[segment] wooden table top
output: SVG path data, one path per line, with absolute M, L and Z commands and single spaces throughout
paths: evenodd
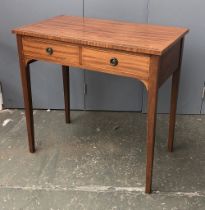
M 59 16 L 33 24 L 28 25 L 14 29 L 13 32 L 17 34 L 62 41 L 83 45 L 86 45 L 126 51 L 157 55 L 161 55 L 174 44 L 180 39 L 188 32 L 188 28 L 172 27 L 155 25 L 145 24 L 139 24 L 121 21 L 113 21 L 101 19 L 86 18 L 74 16 Z

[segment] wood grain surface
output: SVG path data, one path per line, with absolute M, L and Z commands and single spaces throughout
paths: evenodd
M 161 57 L 161 64 L 159 74 L 159 86 L 161 86 L 172 74 L 178 68 L 180 60 L 181 45 L 181 41 L 179 41 L 162 56 Z
M 98 71 L 106 73 L 118 75 L 135 78 L 140 80 L 147 86 L 149 75 L 149 70 L 150 56 L 145 54 L 129 53 L 124 51 L 105 49 L 94 47 L 88 47 L 76 45 L 59 41 L 54 41 L 41 38 L 36 38 L 24 36 L 23 35 L 22 40 L 23 51 L 25 59 L 29 62 L 31 58 L 33 60 L 38 60 L 47 61 L 63 65 L 77 67 L 90 70 Z M 113 67 L 110 63 L 111 58 L 116 58 L 118 61 L 118 65 Z M 46 51 L 47 48 L 52 48 L 53 52 L 50 56 Z
M 141 55 L 125 53 L 114 50 L 103 50 L 94 48 L 84 47 L 82 49 L 82 64 L 84 68 L 88 69 L 101 71 L 107 73 L 131 77 L 136 78 L 140 80 L 147 81 L 149 76 L 149 70 L 150 56 Z M 118 64 L 116 66 L 112 66 L 110 63 L 110 59 L 114 58 L 118 60 Z
M 76 66 L 79 62 L 79 47 L 68 43 L 63 43 L 59 41 L 54 41 L 43 39 L 27 37 L 23 37 L 22 42 L 23 46 L 24 56 L 27 58 L 31 58 L 37 60 L 41 60 L 53 62 L 59 64 L 67 65 L 67 64 Z M 50 56 L 46 51 L 47 48 L 52 48 L 53 52 Z
M 32 36 L 42 38 L 65 41 L 68 42 L 82 45 L 86 45 L 112 49 L 123 50 L 131 52 L 145 53 L 148 54 L 161 55 L 173 45 L 187 33 L 189 29 L 177 27 L 171 27 L 155 25 L 143 24 L 139 24 L 127 22 L 98 19 L 87 18 L 71 16 L 58 16 L 53 18 L 33 24 L 17 28 L 13 30 L 13 32 L 22 35 Z

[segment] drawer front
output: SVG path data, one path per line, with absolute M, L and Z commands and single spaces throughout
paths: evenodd
M 113 50 L 104 50 L 93 48 L 88 47 L 84 47 L 83 49 L 82 47 L 82 64 L 84 68 L 101 71 L 103 72 L 125 76 L 135 77 L 142 80 L 148 80 L 149 67 L 150 61 L 150 57 L 145 55 L 133 54 L 126 53 Z
M 22 41 L 23 43 L 23 47 L 24 55 L 27 57 L 31 57 L 32 59 L 49 61 L 64 65 L 79 65 L 79 47 L 70 44 L 66 44 L 58 41 L 52 41 L 41 39 L 36 38 L 24 37 Z

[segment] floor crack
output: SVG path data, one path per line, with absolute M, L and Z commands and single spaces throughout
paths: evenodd
M 51 185 L 47 187 L 39 186 L 31 185 L 33 186 L 14 186 L 4 185 L 0 185 L 0 189 L 18 190 L 39 191 L 71 191 L 90 192 L 100 193 L 113 192 L 132 193 L 146 195 L 144 192 L 144 187 L 120 187 L 110 186 L 92 185 L 81 186 L 69 187 L 64 187 L 56 185 Z M 187 192 L 167 192 L 157 191 L 153 191 L 153 193 L 149 195 L 162 195 L 176 197 L 205 197 L 205 191 Z

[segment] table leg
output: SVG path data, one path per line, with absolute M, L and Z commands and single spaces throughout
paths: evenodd
M 65 66 L 62 66 L 63 81 L 64 91 L 64 95 L 65 111 L 65 115 L 66 123 L 70 123 L 70 92 L 69 77 L 69 67 Z
M 26 63 L 22 53 L 22 41 L 20 36 L 17 36 L 17 41 L 19 53 L 19 57 L 20 67 L 21 76 L 23 91 L 24 100 L 25 112 L 27 128 L 28 135 L 29 149 L 31 153 L 34 153 L 35 151 L 34 129 L 33 113 L 32 102 L 31 88 L 30 77 L 30 70 L 29 63 Z
M 172 80 L 171 100 L 170 114 L 169 123 L 169 128 L 168 145 L 168 151 L 171 152 L 173 151 L 174 132 L 175 128 L 176 115 L 177 103 L 178 93 L 179 85 L 180 75 L 180 71 L 179 69 L 173 73 Z
M 171 98 L 170 114 L 169 123 L 169 128 L 168 145 L 168 151 L 170 152 L 174 151 L 173 150 L 174 132 L 175 128 L 176 117 L 177 103 L 179 87 L 180 76 L 181 68 L 182 58 L 183 48 L 183 44 L 184 40 L 182 40 L 181 43 L 181 51 L 180 55 L 179 68 L 173 73 L 172 77 L 172 81 Z
M 152 173 L 153 169 L 154 151 L 155 139 L 156 119 L 157 108 L 158 90 L 158 73 L 160 58 L 154 55 L 151 59 L 150 72 L 150 76 L 148 88 L 148 101 L 147 120 L 147 156 L 146 175 L 146 187 L 145 192 L 147 193 L 151 193 L 152 183 Z

